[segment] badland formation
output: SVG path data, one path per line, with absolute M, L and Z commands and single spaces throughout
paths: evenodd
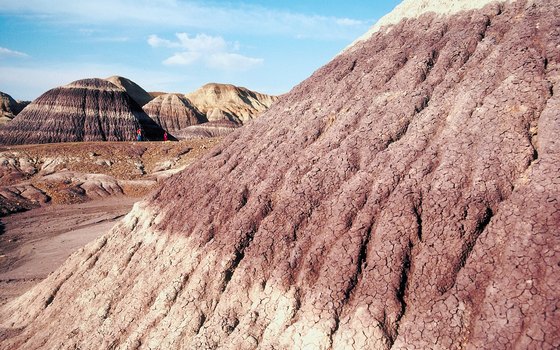
M 263 115 L 231 133 L 200 160 L 164 182 L 108 232 L 74 253 L 63 265 L 27 293 L 0 308 L 3 348 L 236 349 L 551 349 L 560 348 L 560 141 L 560 98 L 560 4 L 553 0 L 488 1 L 406 0 L 371 31 L 277 101 Z M 225 106 L 209 113 L 193 96 L 186 96 L 208 120 L 230 114 Z M 216 91 L 211 85 L 202 95 L 210 100 Z M 195 124 L 196 112 L 188 115 Z M 171 105 L 182 101 L 169 98 Z
M 29 102 L 27 101 L 18 101 L 14 100 L 11 96 L 5 93 L 0 92 L 0 126 L 12 120 Z
M 137 84 L 128 79 L 116 75 L 105 79 L 83 79 L 48 91 L 24 108 L 24 105 L 15 101 L 7 94 L 2 94 L 2 120 L 5 125 L 0 128 L 0 145 L 63 142 L 100 141 L 128 141 L 136 139 L 137 131 L 141 130 L 143 139 L 153 141 L 162 140 L 164 132 L 176 133 L 184 138 L 222 136 L 261 114 L 275 101 L 276 97 L 258 93 L 244 88 L 223 84 L 209 84 L 189 95 L 173 94 L 162 94 L 154 98 Z M 192 130 L 187 127 L 204 123 L 208 123 Z M 17 118 L 13 117 L 21 111 Z

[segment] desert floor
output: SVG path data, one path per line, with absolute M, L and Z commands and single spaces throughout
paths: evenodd
M 212 148 L 221 139 L 199 139 L 179 142 L 98 142 L 0 147 L 0 306 L 20 295 L 44 279 L 61 265 L 74 251 L 108 231 L 118 220 L 128 213 L 134 204 L 152 191 L 162 181 L 192 164 Z
M 132 198 L 123 196 L 69 205 L 55 205 L 38 208 L 0 218 L 0 305 L 1 305 L 20 295 L 45 278 L 58 267 L 76 250 L 106 232 L 121 218 L 130 210 L 132 206 L 140 198 Z

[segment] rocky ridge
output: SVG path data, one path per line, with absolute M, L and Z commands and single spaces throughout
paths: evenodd
M 393 24 L 390 31 L 378 32 L 333 60 L 287 94 L 247 128 L 238 129 L 202 161 L 173 178 L 125 217 L 111 232 L 72 255 L 64 265 L 33 290 L 0 309 L 5 348 L 36 347 L 211 349 L 314 349 L 533 348 L 552 349 L 560 347 L 560 312 L 558 308 L 560 277 L 560 167 L 560 102 L 557 91 L 560 81 L 560 7 L 556 0 L 497 2 L 446 16 L 428 13 Z

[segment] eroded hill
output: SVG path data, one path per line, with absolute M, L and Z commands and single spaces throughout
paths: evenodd
M 64 265 L 33 290 L 0 310 L 6 348 L 37 347 L 208 349 L 288 349 L 559 348 L 560 252 L 560 177 L 560 123 L 558 91 L 560 80 L 560 9 L 557 1 L 520 1 L 489 4 L 443 16 L 427 13 L 393 23 L 339 56 L 274 104 L 266 114 L 234 133 L 202 160 L 171 179 L 145 202 L 138 204 L 112 231 L 73 255 Z M 406 0 L 409 5 L 425 3 Z
M 141 130 L 144 139 L 153 141 L 163 139 L 163 129 L 144 113 L 140 106 L 132 99 L 124 89 L 115 85 L 109 81 L 96 78 L 79 80 L 66 85 L 49 90 L 29 104 L 14 120 L 0 127 L 0 144 L 5 145 L 45 143 L 91 141 L 131 141 L 136 139 L 137 130 Z

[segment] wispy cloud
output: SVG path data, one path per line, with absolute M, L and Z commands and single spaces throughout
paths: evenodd
M 89 1 L 59 0 L 52 2 L 41 0 L 30 0 L 22 1 L 0 0 L 0 13 L 39 15 L 43 18 L 49 18 L 58 22 L 74 23 L 94 25 L 110 24 L 130 27 L 135 26 L 146 28 L 187 28 L 191 29 L 250 33 L 268 35 L 272 34 L 325 39 L 354 39 L 356 35 L 368 29 L 369 24 L 356 19 L 310 15 L 252 5 L 213 4 L 209 5 L 196 1 L 164 0 L 98 0 L 94 2 Z
M 210 68 L 219 69 L 227 71 L 245 71 L 250 69 L 263 63 L 263 59 L 248 57 L 235 52 L 239 49 L 239 43 L 229 43 L 219 36 L 212 36 L 204 34 L 198 34 L 195 36 L 190 36 L 186 33 L 177 33 L 175 41 L 161 38 L 156 35 L 150 35 L 148 38 L 148 44 L 155 48 L 179 49 L 181 51 L 175 53 L 171 56 L 162 62 L 167 65 L 189 65 L 197 63 L 201 63 Z
M 344 26 L 360 26 L 369 25 L 363 21 L 359 20 L 352 19 L 348 18 L 339 18 L 334 21 L 339 25 Z
M 29 57 L 29 55 L 25 53 L 17 51 L 2 47 L 0 47 L 0 57 L 5 57 L 24 58 Z
M 98 42 L 119 43 L 126 42 L 130 41 L 130 37 L 126 36 L 117 36 L 113 35 L 106 29 L 101 30 L 92 28 L 80 28 L 77 32 L 89 40 L 93 42 Z
M 98 42 L 118 43 L 128 42 L 131 39 L 128 37 L 122 36 L 120 37 L 97 37 L 92 40 Z
M 233 53 L 222 52 L 220 53 L 216 53 L 209 56 L 207 61 L 207 65 L 212 68 L 222 69 L 228 71 L 246 71 L 251 69 L 254 67 L 262 64 L 264 60 L 259 58 L 247 57 L 239 54 Z
M 222 37 L 203 34 L 198 34 L 191 38 L 188 33 L 177 33 L 176 35 L 178 42 L 160 38 L 156 35 L 150 35 L 147 42 L 153 47 L 183 48 L 189 51 L 200 52 L 211 52 L 222 51 L 227 48 L 227 43 Z

